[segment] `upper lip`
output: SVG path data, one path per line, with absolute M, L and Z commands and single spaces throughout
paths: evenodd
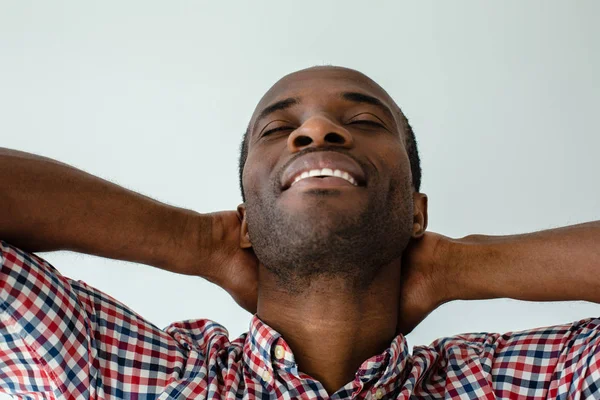
M 305 171 L 309 171 L 313 169 L 318 169 L 329 168 L 333 170 L 337 169 L 343 171 L 347 172 L 355 179 L 359 186 L 364 185 L 366 181 L 364 171 L 357 162 L 350 157 L 341 153 L 332 151 L 319 151 L 306 154 L 297 158 L 286 167 L 283 173 L 281 182 L 282 186 L 282 190 L 288 189 L 291 185 L 295 177 Z

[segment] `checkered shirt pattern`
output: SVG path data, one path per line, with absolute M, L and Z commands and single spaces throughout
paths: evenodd
M 247 333 L 230 342 L 227 331 L 222 325 L 206 319 L 177 322 L 162 330 L 109 296 L 81 282 L 64 277 L 44 259 L 0 240 L 0 391 L 24 399 L 355 399 L 405 399 L 414 398 L 437 399 L 600 399 L 600 318 L 591 318 L 564 325 L 504 334 L 484 333 L 464 334 L 436 340 L 429 346 L 415 346 L 411 355 L 404 336 L 398 335 L 384 352 L 364 361 L 352 380 L 330 396 L 319 381 L 298 370 L 292 350 L 281 335 L 254 315 Z

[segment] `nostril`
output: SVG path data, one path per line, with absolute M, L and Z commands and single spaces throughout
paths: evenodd
M 332 132 L 326 135 L 324 139 L 327 142 L 335 144 L 343 144 L 345 141 L 344 137 L 336 133 Z
M 299 136 L 295 139 L 294 143 L 296 147 L 301 147 L 309 145 L 312 141 L 312 140 L 310 137 L 306 136 Z

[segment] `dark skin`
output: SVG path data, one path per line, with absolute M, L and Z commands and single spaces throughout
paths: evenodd
M 242 307 L 258 316 L 281 333 L 291 347 L 301 370 L 318 379 L 331 394 L 351 380 L 362 361 L 385 350 L 396 334 L 407 334 L 438 306 L 449 301 L 503 298 L 531 301 L 583 300 L 600 303 L 600 225 L 598 221 L 526 234 L 501 236 L 471 235 L 457 239 L 427 231 L 427 196 L 413 191 L 414 214 L 411 238 L 401 257 L 382 268 L 372 284 L 359 294 L 342 279 L 323 278 L 315 281 L 300 297 L 288 293 L 252 253 L 244 204 L 240 205 L 237 212 L 212 213 L 213 235 L 210 265 L 219 265 L 213 281 L 226 289 Z M 303 103 L 290 114 L 273 118 L 294 119 L 304 122 L 293 131 L 279 131 L 280 137 L 264 146 L 251 141 L 244 179 L 244 188 L 260 188 L 268 182 L 272 169 L 299 150 L 293 139 L 308 137 L 299 141 L 300 145 L 320 146 L 324 139 L 323 132 L 335 130 L 353 135 L 351 148 L 358 156 L 371 157 L 379 173 L 385 176 L 393 171 L 407 178 L 404 141 L 400 139 L 399 120 L 387 122 L 398 132 L 397 136 L 346 129 L 331 113 L 354 105 L 341 102 L 335 92 L 358 89 L 375 96 L 393 108 L 391 98 L 369 80 L 352 70 L 313 70 L 291 74 L 273 87 L 260 102 L 253 117 L 272 101 L 292 94 L 302 96 Z M 338 202 L 340 198 L 332 197 L 328 206 L 349 212 L 360 204 L 359 193 L 350 190 L 342 195 L 348 202 Z M 303 202 L 291 198 L 288 206 L 303 209 Z
M 315 68 L 288 75 L 273 86 L 261 100 L 251 121 L 249 152 L 243 180 L 246 193 L 256 192 L 260 197 L 262 188 L 271 186 L 275 171 L 297 153 L 311 147 L 341 146 L 358 159 L 369 161 L 375 168 L 385 188 L 390 180 L 410 181 L 410 168 L 404 142 L 402 121 L 396 105 L 381 88 L 363 75 L 350 69 Z M 259 263 L 257 315 L 264 321 L 282 334 L 293 350 L 300 370 L 319 380 L 330 394 L 355 378 L 354 374 L 365 360 L 384 351 L 397 334 L 400 303 L 389 299 L 400 299 L 402 259 L 398 257 L 381 268 L 367 288 L 356 289 L 346 277 L 321 276 L 311 280 L 309 288 L 299 293 L 292 293 L 263 265 Z M 297 213 L 323 212 L 327 215 L 334 213 L 358 213 L 365 204 L 366 188 L 346 186 L 318 186 L 329 191 L 326 195 L 311 195 L 314 188 L 309 185 L 294 191 L 283 192 L 279 200 L 288 208 Z M 425 232 L 427 221 L 427 197 L 419 193 L 412 193 L 414 208 L 412 222 L 412 238 L 420 238 Z M 300 103 L 283 110 L 276 111 L 264 118 L 257 120 L 257 116 L 265 107 L 286 98 L 298 98 Z M 340 94 L 346 92 L 362 93 L 379 99 L 387 109 L 370 104 L 341 98 Z M 242 219 L 241 248 L 250 248 L 253 242 L 248 232 L 245 208 L 242 204 L 239 209 Z M 267 136 L 261 136 L 266 130 L 278 129 Z M 319 212 L 313 209 L 319 203 Z
M 358 294 L 351 280 L 321 277 L 305 288 L 301 298 L 286 291 L 255 255 L 248 227 L 246 204 L 236 210 L 205 214 L 164 204 L 49 158 L 0 147 L 0 170 L 7 171 L 2 189 L 2 208 L 8 211 L 0 214 L 0 238 L 29 252 L 68 250 L 150 265 L 177 273 L 200 276 L 226 289 L 240 306 L 263 319 L 282 334 L 291 347 L 302 371 L 320 380 L 330 393 L 350 381 L 361 362 L 385 349 L 396 333 L 407 334 L 438 306 L 448 301 L 505 298 L 529 301 L 581 300 L 600 303 L 600 221 L 591 222 L 526 234 L 499 236 L 471 235 L 456 239 L 425 231 L 427 224 L 427 196 L 412 191 L 412 223 L 408 245 L 395 259 L 379 268 L 372 282 Z M 347 141 L 334 140 L 334 145 L 341 146 L 363 161 L 367 160 L 381 178 L 375 188 L 384 192 L 389 182 L 405 182 L 409 178 L 397 109 L 387 127 L 363 128 L 348 123 L 365 111 L 386 120 L 380 110 L 341 100 L 335 90 L 361 90 L 379 99 L 394 111 L 393 103 L 384 91 L 367 78 L 352 70 L 306 70 L 288 76 L 264 96 L 253 118 L 272 100 L 294 91 L 304 99 L 300 106 L 277 118 L 291 119 L 295 132 L 282 130 L 267 144 L 259 145 L 255 138 L 251 143 L 243 182 L 249 196 L 266 193 L 274 171 L 301 146 L 323 146 L 319 140 L 337 138 L 321 134 L 325 130 L 332 130 Z M 364 188 L 345 188 L 336 196 L 334 191 L 321 193 L 319 205 L 328 211 L 321 228 L 336 216 L 359 211 L 364 201 Z M 297 211 L 314 212 L 314 192 L 301 197 L 288 196 L 278 204 Z
M 260 102 L 252 119 L 248 155 L 243 181 L 248 198 L 262 197 L 279 177 L 274 174 L 296 154 L 308 148 L 337 148 L 370 165 L 374 176 L 369 185 L 353 186 L 334 182 L 317 188 L 310 185 L 287 190 L 276 200 L 290 213 L 318 213 L 318 220 L 329 219 L 335 224 L 338 216 L 358 214 L 368 207 L 368 191 L 391 193 L 389 186 L 401 186 L 403 197 L 394 192 L 394 200 L 411 209 L 406 229 L 410 238 L 419 238 L 424 234 L 427 223 L 427 199 L 424 194 L 412 193 L 410 165 L 406 151 L 400 111 L 385 91 L 367 77 L 355 71 L 341 68 L 315 68 L 288 75 L 272 87 Z M 226 288 L 248 309 L 253 310 L 255 302 L 258 316 L 283 335 L 293 350 L 299 370 L 319 380 L 330 394 L 354 379 L 354 374 L 365 360 L 385 350 L 397 334 L 401 285 L 401 242 L 396 245 L 398 257 L 383 265 L 377 265 L 376 273 L 366 287 L 360 287 L 347 276 L 315 276 L 300 293 L 289 291 L 253 254 L 245 204 L 239 206 L 238 215 L 226 212 L 212 215 L 210 219 L 189 214 L 186 223 L 178 223 L 186 237 L 197 238 L 196 247 L 202 249 L 201 254 L 188 253 L 186 248 L 178 249 L 177 263 L 152 260 L 153 265 L 176 264 L 175 272 L 198 274 Z M 286 98 L 297 98 L 299 103 L 259 119 L 260 112 L 273 103 Z M 264 136 L 265 129 L 274 129 L 278 123 L 294 127 Z M 360 95 L 378 99 L 380 106 L 360 100 Z M 355 93 L 354 97 L 341 96 L 347 92 Z M 189 231 L 197 229 L 201 234 L 196 236 Z M 202 271 L 196 270 L 196 265 L 204 265 Z M 365 269 L 375 269 L 365 264 Z

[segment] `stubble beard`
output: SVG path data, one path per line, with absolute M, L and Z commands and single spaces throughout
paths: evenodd
M 278 207 L 275 197 L 267 197 L 264 201 L 257 199 L 246 204 L 249 233 L 255 254 L 264 266 L 273 274 L 280 285 L 291 293 L 300 294 L 309 288 L 311 281 L 324 278 L 341 279 L 358 291 L 362 291 L 370 285 L 381 268 L 400 257 L 409 240 L 412 227 L 412 191 L 404 185 L 399 185 L 383 195 L 371 194 L 366 209 L 354 215 L 347 215 L 332 208 L 325 198 L 321 200 L 318 193 L 313 205 L 304 212 L 291 213 Z

